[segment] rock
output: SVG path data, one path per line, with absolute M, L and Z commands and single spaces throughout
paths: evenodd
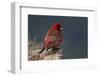
M 33 54 L 32 57 L 31 56 L 29 60 L 34 60 L 32 61 L 37 60 L 54 60 L 61 59 L 61 58 L 63 55 L 62 49 L 58 48 L 60 49 L 55 50 L 51 50 L 51 49 L 43 54 L 38 54 L 40 53 L 36 54 Z
M 38 43 L 40 42 L 38 42 L 34 39 L 33 41 L 31 40 L 28 41 L 28 59 L 29 61 L 40 60 L 54 60 L 61 59 L 63 55 L 63 49 L 61 48 L 48 49 L 48 51 L 44 50 L 44 52 L 43 53 L 39 53 L 41 50 L 43 46 L 42 42 Z

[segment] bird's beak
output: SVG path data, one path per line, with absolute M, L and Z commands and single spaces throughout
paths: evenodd
M 60 28 L 61 31 L 63 31 L 63 28 Z

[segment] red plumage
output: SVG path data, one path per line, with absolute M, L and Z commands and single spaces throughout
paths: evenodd
M 61 45 L 62 41 L 62 35 L 61 31 L 62 33 L 62 28 L 60 23 L 57 23 L 51 26 L 51 27 L 46 34 L 45 39 L 44 37 L 43 48 L 48 48 L 46 49 L 53 48 L 57 48 Z

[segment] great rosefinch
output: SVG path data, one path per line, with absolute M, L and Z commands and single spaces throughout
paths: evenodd
M 46 34 L 45 39 L 44 37 L 43 47 L 41 51 L 40 52 L 41 54 L 44 50 L 44 49 L 57 48 L 61 45 L 62 41 L 62 36 L 61 31 L 64 29 L 62 28 L 60 23 L 57 23 L 51 26 L 51 27 Z

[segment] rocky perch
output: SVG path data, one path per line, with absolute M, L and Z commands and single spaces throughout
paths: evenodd
M 38 43 L 35 39 L 34 41 L 28 41 L 28 59 L 29 61 L 40 60 L 54 60 L 61 59 L 63 55 L 63 49 L 61 48 L 49 49 L 46 51 L 45 49 L 44 52 L 40 53 L 39 52 L 41 51 L 42 47 L 42 43 Z

